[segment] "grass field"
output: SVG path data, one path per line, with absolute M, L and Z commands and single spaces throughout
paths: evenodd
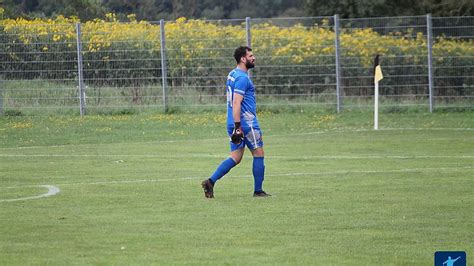
M 264 131 L 266 172 L 264 189 L 274 196 L 258 200 L 252 197 L 251 159 L 248 151 L 243 162 L 215 185 L 215 199 L 204 199 L 199 182 L 211 174 L 229 152 L 224 126 L 225 116 L 215 113 L 189 114 L 146 114 L 122 116 L 98 116 L 4 117 L 0 121 L 0 265 L 48 264 L 53 265 L 97 264 L 139 265 L 164 264 L 233 264 L 400 265 L 432 265 L 435 250 L 466 250 L 468 263 L 472 266 L 474 230 L 474 112 L 452 113 L 381 113 L 379 132 L 372 130 L 372 116 L 369 112 L 319 113 L 306 110 L 302 112 L 260 114 L 260 123 Z M 48 193 L 48 188 L 39 185 L 55 186 L 60 190 L 58 194 L 47 197 L 30 198 Z

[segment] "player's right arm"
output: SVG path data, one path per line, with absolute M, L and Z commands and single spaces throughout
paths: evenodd
M 241 142 L 243 138 L 243 133 L 241 127 L 240 112 L 241 114 L 241 104 L 244 96 L 238 93 L 234 93 L 233 102 L 233 107 L 232 111 L 234 122 L 234 129 L 232 133 L 231 139 L 233 143 L 237 144 Z
M 231 138 L 232 142 L 236 144 L 240 143 L 243 139 L 243 132 L 241 128 L 241 107 L 243 99 L 247 89 L 249 80 L 243 76 L 235 77 L 235 82 L 233 87 L 232 102 L 232 114 L 234 122 L 234 127 L 233 132 Z
M 248 86 L 248 78 L 241 76 L 240 76 L 235 79 L 232 101 L 233 111 L 233 118 L 234 122 L 241 122 L 240 117 L 241 119 L 241 104 L 244 98 L 245 93 Z
M 242 95 L 238 93 L 234 93 L 233 98 L 233 110 L 232 108 L 233 113 L 233 117 L 234 123 L 237 122 L 241 123 L 240 122 L 241 106 L 241 104 L 243 100 L 243 95 Z

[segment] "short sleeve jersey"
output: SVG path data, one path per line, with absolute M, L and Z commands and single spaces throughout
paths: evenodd
M 233 98 L 235 92 L 243 96 L 243 99 L 241 105 L 241 118 L 242 126 L 246 125 L 243 123 L 256 123 L 256 103 L 255 88 L 247 72 L 242 70 L 238 68 L 236 68 L 230 72 L 227 77 L 226 87 L 227 89 L 227 123 L 228 127 L 233 127 L 234 123 L 233 114 Z M 254 119 L 248 119 L 249 117 Z

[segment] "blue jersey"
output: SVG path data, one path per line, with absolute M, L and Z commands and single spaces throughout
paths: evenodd
M 243 96 L 243 99 L 241 105 L 241 115 L 240 113 L 242 127 L 258 127 L 258 122 L 256 116 L 256 101 L 255 88 L 246 71 L 244 71 L 238 68 L 236 68 L 228 74 L 226 85 L 227 89 L 227 126 L 232 129 L 234 125 L 233 112 L 233 96 L 235 92 Z

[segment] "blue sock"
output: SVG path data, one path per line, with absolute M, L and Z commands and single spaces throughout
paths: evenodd
M 262 187 L 264 179 L 264 173 L 265 169 L 264 162 L 264 157 L 254 157 L 253 162 L 253 166 L 254 186 L 254 192 L 258 192 L 262 191 Z
M 225 160 L 221 162 L 221 163 L 213 174 L 210 178 L 213 184 L 222 177 L 226 174 L 236 165 L 235 161 L 231 158 L 230 157 Z

